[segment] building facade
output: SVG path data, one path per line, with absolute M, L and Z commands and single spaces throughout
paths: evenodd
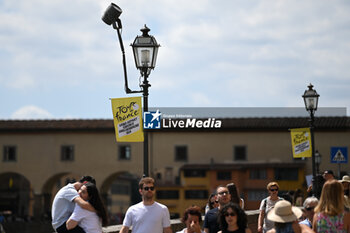
M 192 204 L 203 206 L 209 194 L 213 191 L 218 184 L 236 183 L 246 203 L 246 209 L 257 208 L 259 200 L 264 194 L 266 185 L 269 181 L 278 180 L 283 190 L 306 187 L 305 175 L 312 174 L 311 159 L 293 159 L 289 129 L 308 127 L 308 118 L 234 118 L 230 119 L 222 119 L 223 127 L 216 129 L 169 129 L 149 130 L 150 175 L 156 178 L 158 188 L 157 197 L 160 202 L 166 203 L 174 216 L 181 215 L 182 210 Z M 44 217 L 49 215 L 53 198 L 58 189 L 70 181 L 78 180 L 81 175 L 93 175 L 116 224 L 129 205 L 140 200 L 137 188 L 137 183 L 143 173 L 143 143 L 116 143 L 112 120 L 44 120 L 42 121 L 0 121 L 0 145 L 2 149 L 2 157 L 0 163 L 0 211 L 8 210 L 17 216 Z M 348 147 L 350 143 L 349 117 L 320 117 L 315 120 L 315 147 L 322 156 L 320 170 L 333 169 L 337 175 L 338 165 L 330 162 L 330 149 L 337 146 Z M 349 173 L 349 164 L 344 164 L 339 168 L 342 173 Z M 284 172 L 289 170 L 290 174 Z

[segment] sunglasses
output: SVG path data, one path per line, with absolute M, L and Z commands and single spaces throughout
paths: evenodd
M 210 202 L 211 206 L 212 205 L 219 202 L 217 201 L 213 202 Z
M 217 193 L 220 195 L 228 195 L 228 191 L 224 191 L 222 192 Z
M 278 191 L 278 189 L 270 189 L 271 192 Z
M 315 207 L 309 207 L 307 208 L 304 209 L 308 211 L 314 210 Z
M 230 213 L 225 213 L 224 216 L 226 217 L 231 216 L 232 217 L 236 216 L 236 214 L 232 212 Z
M 150 191 L 148 190 L 154 191 L 155 187 L 153 186 L 149 187 L 146 187 L 142 188 L 146 191 Z

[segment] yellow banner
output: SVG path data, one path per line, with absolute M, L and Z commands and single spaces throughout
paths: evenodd
M 114 124 L 116 136 L 116 140 L 119 142 L 144 142 L 143 132 L 142 115 L 142 110 L 141 97 L 131 97 L 129 98 L 117 98 L 111 99 L 113 114 Z
M 308 157 L 312 157 L 312 151 L 311 138 L 310 129 L 308 128 L 299 128 L 295 129 L 291 129 L 291 137 L 293 153 L 293 157 L 295 158 Z

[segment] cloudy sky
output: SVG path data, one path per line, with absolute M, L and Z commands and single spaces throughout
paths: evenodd
M 134 90 L 139 90 L 140 75 L 134 64 L 132 52 L 130 45 L 136 36 L 141 34 L 140 30 L 145 23 L 161 45 L 156 66 L 149 78 L 151 84 L 149 102 L 149 107 L 304 107 L 301 95 L 311 81 L 320 96 L 319 107 L 350 107 L 350 1 L 346 0 L 263 0 L 259 1 L 247 0 L 119 0 L 114 2 L 124 10 L 120 17 L 123 25 L 122 35 L 126 52 L 129 87 Z M 112 118 L 110 98 L 136 96 L 125 94 L 121 52 L 115 30 L 101 21 L 101 15 L 112 1 L 100 0 L 0 0 L 0 119 L 21 119 Z

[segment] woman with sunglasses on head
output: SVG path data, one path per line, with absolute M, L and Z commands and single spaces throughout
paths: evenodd
M 230 203 L 226 205 L 220 210 L 219 217 L 220 226 L 222 230 L 217 233 L 251 233 L 251 231 L 247 226 L 247 216 L 242 208 L 237 204 L 233 203 Z
M 240 198 L 239 194 L 238 189 L 234 183 L 230 183 L 225 186 L 228 188 L 228 189 L 231 195 L 231 202 L 234 203 L 239 204 L 239 205 L 243 210 L 244 208 L 244 200 L 241 198 Z
M 97 188 L 95 184 L 88 182 L 83 184 L 78 193 L 79 193 L 80 197 L 86 201 L 87 201 L 94 207 L 96 212 L 89 211 L 81 208 L 79 205 L 75 205 L 75 208 L 72 214 L 65 224 L 68 230 L 72 229 L 79 224 L 80 227 L 83 228 L 86 233 L 102 233 L 102 226 L 107 226 L 108 223 L 108 219 L 107 215 L 106 210 L 103 204 Z
M 213 192 L 209 197 L 208 199 L 208 203 L 206 205 L 205 209 L 205 213 L 206 213 L 210 210 L 215 208 L 219 206 L 217 205 L 219 205 L 217 199 L 216 201 L 216 196 Z
M 258 219 L 258 232 L 261 233 L 261 232 L 266 233 L 266 232 L 274 227 L 274 222 L 271 221 L 267 219 L 267 215 L 269 211 L 273 208 L 278 201 L 283 200 L 283 199 L 278 196 L 278 194 L 279 186 L 277 182 L 271 182 L 267 185 L 267 189 L 269 193 L 269 196 L 261 201 L 260 207 L 259 209 L 260 211 Z

